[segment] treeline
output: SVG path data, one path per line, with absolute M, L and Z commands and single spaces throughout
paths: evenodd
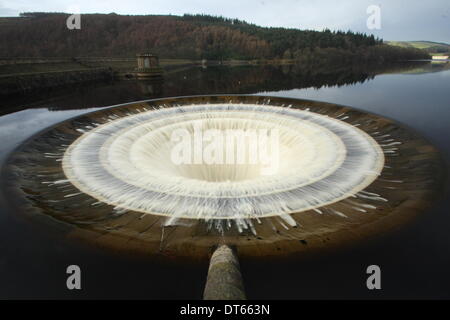
M 326 64 L 334 63 L 339 65 L 356 64 L 360 63 L 371 64 L 412 60 L 423 59 L 427 59 L 431 57 L 425 52 L 421 50 L 413 48 L 404 48 L 378 44 L 380 45 L 368 46 L 361 46 L 348 50 L 340 48 L 307 48 L 296 51 L 291 57 L 299 63 L 308 63 L 317 66 L 328 65 Z
M 169 15 L 126 16 L 114 14 L 82 14 L 81 19 L 81 30 L 69 30 L 66 26 L 66 20 L 69 15 L 62 13 L 23 13 L 20 18 L 1 18 L 0 39 L 0 57 L 60 57 L 103 56 L 130 57 L 139 52 L 150 52 L 166 58 L 204 59 L 213 60 L 242 59 L 289 59 L 308 60 L 336 59 L 344 61 L 351 59 L 391 61 L 409 59 L 428 58 L 427 54 L 419 50 L 402 48 L 393 50 L 386 46 L 381 39 L 360 33 L 325 30 L 321 32 L 305 30 L 260 27 L 240 20 L 202 15 L 173 16 Z

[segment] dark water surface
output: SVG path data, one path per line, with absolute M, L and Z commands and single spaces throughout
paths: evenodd
M 441 150 L 448 168 L 450 154 L 450 64 L 432 64 L 427 61 L 386 67 L 389 73 L 377 74 L 382 71 L 364 67 L 320 70 L 295 66 L 276 66 L 191 68 L 167 75 L 164 82 L 147 82 L 125 81 L 41 92 L 30 95 L 6 99 L 0 102 L 0 164 L 4 163 L 11 151 L 27 138 L 46 127 L 66 119 L 104 106 L 159 97 L 202 94 L 246 93 L 312 99 L 348 105 L 394 119 L 415 129 Z M 240 260 L 248 298 L 278 299 L 319 298 L 450 298 L 450 194 L 446 186 L 442 199 L 432 208 L 406 226 L 380 237 L 324 254 L 260 260 Z M 174 259 L 170 261 L 157 261 L 140 257 L 132 257 L 68 242 L 53 237 L 50 231 L 24 221 L 1 192 L 0 200 L 0 298 L 148 298 L 152 299 L 201 298 L 207 271 L 207 263 L 188 263 Z M 82 290 L 75 292 L 66 289 L 66 266 L 76 264 L 82 268 Z M 380 265 L 382 272 L 382 291 L 369 291 L 366 287 L 366 267 L 372 264 Z

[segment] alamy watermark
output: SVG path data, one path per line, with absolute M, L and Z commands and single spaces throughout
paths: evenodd
M 65 11 L 72 14 L 66 19 L 66 25 L 69 30 L 80 30 L 81 28 L 81 15 L 80 10 L 78 6 L 71 6 Z
M 369 30 L 380 30 L 381 28 L 381 7 L 378 5 L 371 5 L 367 7 L 366 12 L 369 16 L 366 21 L 366 25 Z
M 79 266 L 77 265 L 69 265 L 66 270 L 66 273 L 69 274 L 69 275 L 66 281 L 66 285 L 69 290 L 81 290 L 81 270 Z
M 187 164 L 220 165 L 254 165 L 260 167 L 260 175 L 272 175 L 278 171 L 280 158 L 279 130 L 275 128 L 269 129 L 208 129 L 204 130 L 200 121 L 193 124 L 193 130 L 182 128 L 177 129 L 172 132 L 171 139 L 174 145 L 171 151 L 171 159 L 174 164 L 179 165 Z
M 366 273 L 370 275 L 367 279 L 366 281 L 366 285 L 369 290 L 380 290 L 381 288 L 381 270 L 379 266 L 377 265 L 371 265 L 367 267 L 366 272 Z

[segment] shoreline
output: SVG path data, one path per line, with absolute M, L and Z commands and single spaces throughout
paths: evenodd
M 5 98 L 10 98 L 22 95 L 32 94 L 42 90 L 49 90 L 97 82 L 105 82 L 115 80 L 136 80 L 135 67 L 136 69 L 136 58 L 113 58 L 107 57 L 103 58 L 95 57 L 71 58 L 20 58 L 8 59 L 0 57 L 0 97 Z M 307 63 L 292 59 L 252 60 L 227 60 L 223 61 L 209 60 L 160 59 L 160 66 L 163 71 L 162 77 L 159 73 L 158 79 L 163 80 L 165 76 L 194 67 L 204 68 L 213 67 L 234 67 L 295 66 L 299 70 L 305 70 L 305 73 L 318 69 L 325 70 L 340 68 L 352 68 L 361 64 L 343 65 L 342 66 L 332 63 L 327 64 L 319 63 Z M 402 62 L 364 65 L 365 68 L 372 69 L 374 74 L 389 73 L 392 68 L 396 69 L 395 65 L 409 62 L 403 60 Z M 427 61 L 415 61 L 424 63 Z M 150 76 L 149 80 L 154 79 Z
M 30 57 L 16 58 L 0 58 L 0 96 L 4 97 L 32 93 L 38 90 L 58 88 L 84 83 L 115 80 L 127 80 L 131 78 L 135 78 L 136 58 L 108 57 L 92 57 L 62 58 L 58 57 L 50 58 L 34 58 Z M 246 66 L 269 65 L 287 65 L 296 63 L 293 59 L 253 60 L 224 60 L 226 61 L 206 60 L 170 59 L 160 59 L 160 65 L 164 74 L 180 71 L 188 67 L 201 66 L 205 67 L 214 66 Z

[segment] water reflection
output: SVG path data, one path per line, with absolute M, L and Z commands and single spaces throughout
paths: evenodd
M 265 91 L 284 91 L 293 89 L 312 88 L 318 89 L 324 87 L 351 85 L 372 80 L 376 75 L 384 73 L 417 73 L 441 71 L 448 68 L 449 64 L 432 64 L 427 61 L 421 61 L 386 65 L 354 65 L 348 66 L 326 65 L 315 66 L 299 64 L 283 65 L 235 66 L 236 67 L 218 66 L 204 68 L 200 66 L 185 68 L 177 72 L 167 72 L 163 80 L 148 80 L 144 81 L 128 80 L 81 85 L 69 88 L 63 88 L 33 93 L 18 97 L 12 97 L 4 99 L 0 115 L 26 108 L 46 107 L 50 110 L 82 109 L 105 106 L 139 100 L 164 97 L 203 94 L 250 94 Z

